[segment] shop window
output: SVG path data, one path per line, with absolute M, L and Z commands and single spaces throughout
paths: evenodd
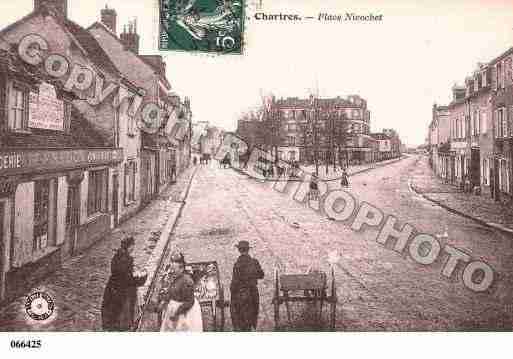
M 102 170 L 89 171 L 88 199 L 88 217 L 99 213 L 107 213 L 107 195 L 108 173 L 107 169 Z
M 41 180 L 35 182 L 34 193 L 34 234 L 33 251 L 39 251 L 45 249 L 48 245 L 49 223 L 50 185 L 50 180 Z
M 135 185 L 136 161 L 131 161 L 125 164 L 125 171 L 124 184 L 125 188 L 124 195 L 124 200 L 126 206 L 131 202 L 135 202 Z
M 16 131 L 23 131 L 28 129 L 28 101 L 29 91 L 26 89 L 16 84 L 13 84 L 10 94 L 9 117 L 9 129 Z

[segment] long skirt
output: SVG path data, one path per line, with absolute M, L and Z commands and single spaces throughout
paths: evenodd
M 136 313 L 137 299 L 136 287 L 121 289 L 108 284 L 105 290 L 102 306 L 102 329 L 105 331 L 129 331 L 133 324 Z
M 182 302 L 171 300 L 168 304 L 162 315 L 162 322 L 160 331 L 179 331 L 202 332 L 203 330 L 202 314 L 199 302 L 195 299 L 193 305 L 189 311 L 184 314 L 179 315 L 177 319 L 173 321 L 174 314 Z

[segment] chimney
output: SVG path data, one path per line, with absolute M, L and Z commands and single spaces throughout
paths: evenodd
M 55 10 L 56 11 L 55 15 L 61 17 L 65 19 L 67 19 L 68 9 L 68 1 L 66 0 L 34 0 L 34 10 L 36 11 L 41 10 L 42 7 L 46 7 L 51 10 Z
M 115 35 L 116 33 L 117 19 L 117 14 L 115 10 L 116 9 L 110 9 L 106 4 L 105 9 L 101 9 L 101 22 L 108 27 Z
M 133 22 L 129 22 L 128 27 L 128 33 L 127 30 L 127 25 L 124 26 L 124 29 L 120 36 L 121 41 L 122 41 L 127 49 L 135 53 L 135 54 L 139 54 L 139 36 L 137 33 L 137 24 L 135 19 Z

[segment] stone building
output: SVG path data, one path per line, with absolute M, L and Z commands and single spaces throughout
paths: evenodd
M 3 93 L 1 107 L 1 160 L 0 178 L 2 193 L 0 201 L 2 264 L 2 298 L 6 299 L 58 267 L 62 260 L 89 246 L 113 228 L 119 217 L 119 198 L 115 189 L 119 184 L 119 165 L 125 157 L 120 145 L 122 135 L 118 123 L 128 124 L 130 120 L 119 106 L 112 106 L 113 100 L 124 92 L 136 97 L 138 90 L 130 81 L 124 79 L 91 34 L 67 18 L 67 0 L 42 1 L 35 1 L 35 8 L 31 13 L 0 31 L 2 39 L 2 78 L 0 88 Z M 100 102 L 101 93 L 94 84 L 111 83 L 113 90 L 111 96 Z M 33 49 L 34 41 L 39 41 L 39 58 L 27 49 Z M 90 78 L 92 86 L 86 86 Z
M 479 63 L 472 75 L 465 78 L 465 86 L 453 86 L 453 99 L 448 106 L 434 106 L 432 120 L 429 127 L 430 150 L 432 166 L 436 173 L 450 183 L 461 186 L 467 177 L 473 187 L 480 187 L 482 194 L 503 201 L 512 200 L 513 177 L 511 161 L 513 157 L 513 123 L 513 67 L 513 47 L 488 63 Z M 449 126 L 449 135 L 447 138 L 447 122 Z
M 357 95 L 352 95 L 345 98 L 338 97 L 332 98 L 316 98 L 312 97 L 304 99 L 296 98 L 277 99 L 273 97 L 268 101 L 268 107 L 259 115 L 247 116 L 239 120 L 237 132 L 250 146 L 254 144 L 272 152 L 277 148 L 279 157 L 286 160 L 313 163 L 316 157 L 321 162 L 339 161 L 339 157 L 345 156 L 347 160 L 364 161 L 373 156 L 365 153 L 372 152 L 371 145 L 367 146 L 366 142 L 373 141 L 369 138 L 370 126 L 370 112 L 364 99 Z
M 494 139 L 493 154 L 493 163 L 491 166 L 490 179 L 491 191 L 492 195 L 496 200 L 509 201 L 513 198 L 513 168 L 512 164 L 513 154 L 513 48 L 510 48 L 489 63 L 492 71 L 491 82 L 491 86 L 493 90 L 493 94 L 491 99 L 493 115 L 493 135 Z
M 171 92 L 171 85 L 166 76 L 166 64 L 161 55 L 144 55 L 139 53 L 140 41 L 136 20 L 124 26 L 123 32 L 117 37 L 117 15 L 114 9 L 104 8 L 101 12 L 101 22 L 96 22 L 87 29 L 95 37 L 102 48 L 124 76 L 144 91 L 143 106 L 149 104 L 155 104 L 158 108 L 160 115 L 155 118 L 155 127 L 145 128 L 133 135 L 139 146 L 127 148 L 126 161 L 121 165 L 125 180 L 124 184 L 120 189 L 120 194 L 125 198 L 130 198 L 124 202 L 127 216 L 131 212 L 130 208 L 136 209 L 141 205 L 147 204 L 170 183 L 174 180 L 179 173 L 188 165 L 190 134 L 190 119 L 187 118 L 190 111 L 188 100 L 182 104 L 179 97 Z M 183 127 L 185 131 L 176 128 Z M 134 187 L 135 193 L 131 194 Z

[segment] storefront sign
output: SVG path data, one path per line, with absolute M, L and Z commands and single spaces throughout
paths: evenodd
M 57 98 L 54 86 L 47 83 L 42 83 L 39 88 L 39 93 L 31 92 L 29 99 L 29 122 L 28 124 L 30 128 L 34 128 L 63 131 L 64 129 L 64 102 Z
M 189 263 L 186 266 L 186 271 L 192 275 L 194 282 L 194 295 L 199 302 L 208 302 L 217 299 L 219 295 L 220 285 L 219 274 L 217 262 L 213 261 L 211 262 Z
M 123 153 L 122 149 L 80 149 L 76 150 L 24 150 L 9 152 L 0 152 L 0 176 L 36 172 L 46 172 L 54 170 L 59 170 L 101 165 L 116 163 L 122 161 Z

